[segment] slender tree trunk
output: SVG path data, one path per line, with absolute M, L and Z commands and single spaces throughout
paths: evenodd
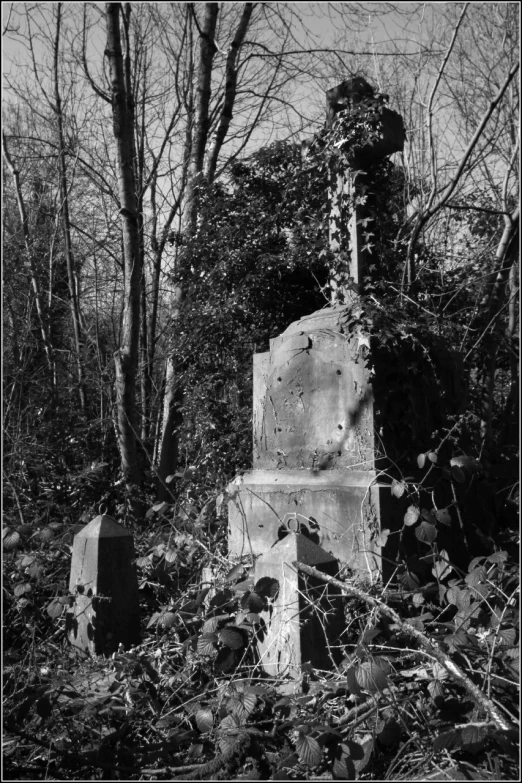
M 85 376 L 83 362 L 81 319 L 79 304 L 79 294 L 71 238 L 71 227 L 69 209 L 69 192 L 67 180 L 66 151 L 63 117 L 62 102 L 59 87 L 59 51 L 62 3 L 57 3 L 56 33 L 54 47 L 54 87 L 55 103 L 54 110 L 56 115 L 57 123 L 59 155 L 59 185 L 63 223 L 64 243 L 69 293 L 69 298 L 73 331 L 75 357 L 80 405 L 82 413 L 86 412 L 86 401 Z
M 198 186 L 201 181 L 209 128 L 209 109 L 211 94 L 212 65 L 216 47 L 214 40 L 219 7 L 219 3 L 209 2 L 205 4 L 205 14 L 203 26 L 200 32 L 200 55 L 197 94 L 193 140 L 191 148 L 189 178 L 186 197 L 185 233 L 189 238 L 196 232 L 198 210 L 197 195 Z
M 233 111 L 237 90 L 237 57 L 246 35 L 255 4 L 247 1 L 244 6 L 241 18 L 233 40 L 230 46 L 227 57 L 225 77 L 225 98 L 219 124 L 217 130 L 214 144 L 208 162 L 206 175 L 209 183 L 213 181 L 219 154 L 233 116 Z
M 189 172 L 186 193 L 183 234 L 185 242 L 189 242 L 196 232 L 198 212 L 198 187 L 201 183 L 209 128 L 209 107 L 211 95 L 211 81 L 213 60 L 216 49 L 214 40 L 219 7 L 218 3 L 210 2 L 205 4 L 205 14 L 202 28 L 200 30 L 200 52 L 197 94 L 193 132 L 187 139 L 188 168 Z M 158 473 L 158 501 L 171 497 L 171 485 L 166 484 L 166 477 L 176 472 L 179 453 L 179 430 L 181 422 L 181 411 L 182 393 L 173 355 L 168 359 L 164 403 L 164 424 Z M 174 318 L 183 298 L 183 292 L 178 290 L 173 303 Z M 180 253 L 180 263 L 183 263 L 184 253 Z M 193 4 L 191 13 L 195 13 Z
M 138 209 L 135 178 L 134 109 L 132 94 L 127 94 L 120 34 L 120 21 L 121 3 L 106 3 L 107 31 L 107 47 L 105 52 L 109 62 L 112 98 L 113 130 L 116 143 L 116 157 L 122 231 L 125 281 L 124 286 L 124 306 L 119 349 L 114 353 L 116 377 L 117 436 L 124 478 L 131 500 L 131 511 L 135 517 L 139 517 L 143 509 L 136 493 L 141 483 L 141 467 L 137 442 L 138 424 L 136 406 L 136 377 L 138 369 L 140 321 L 140 287 L 142 274 L 141 257 L 139 250 Z

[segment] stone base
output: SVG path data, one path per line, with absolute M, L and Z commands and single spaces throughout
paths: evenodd
M 375 484 L 376 473 L 372 471 L 334 470 L 317 471 L 305 470 L 255 470 L 242 475 L 240 484 L 230 484 L 229 491 L 233 496 L 229 504 L 229 555 L 239 557 L 247 555 L 258 556 L 265 554 L 287 531 L 302 532 L 316 544 L 363 577 L 373 579 L 381 573 L 381 549 L 374 543 L 379 531 L 383 505 L 391 499 L 390 486 Z
M 339 567 L 336 559 L 301 534 L 290 533 L 256 561 L 255 570 L 255 581 L 265 577 L 278 580 L 279 589 L 273 603 L 267 611 L 259 612 L 263 624 L 257 647 L 260 664 L 265 672 L 274 677 L 290 676 L 295 679 L 300 677 L 303 665 L 308 664 L 318 670 L 329 670 L 343 658 L 340 636 L 344 628 L 343 601 L 341 594 L 335 587 L 320 580 L 307 577 L 297 571 L 293 563 L 298 560 L 332 576 L 336 576 Z

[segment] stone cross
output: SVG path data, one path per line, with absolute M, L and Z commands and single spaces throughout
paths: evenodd
M 343 251 L 349 256 L 348 268 L 333 273 L 329 281 L 332 291 L 332 303 L 347 303 L 362 291 L 362 285 L 365 272 L 365 256 L 361 222 L 364 218 L 364 207 L 359 201 L 367 184 L 367 177 L 364 170 L 370 160 L 377 160 L 403 150 L 405 134 L 401 116 L 385 106 L 382 110 L 378 139 L 370 140 L 352 155 L 352 166 L 348 169 L 342 166 L 333 155 L 330 159 L 330 179 L 328 196 L 330 205 L 329 222 L 329 247 L 336 256 Z M 336 116 L 342 111 L 350 112 L 374 100 L 375 90 L 361 77 L 353 77 L 326 92 L 326 127 L 332 127 L 336 121 Z

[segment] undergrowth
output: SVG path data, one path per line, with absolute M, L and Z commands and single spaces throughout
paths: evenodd
M 452 508 L 422 508 L 425 479 L 393 481 L 391 490 L 399 502 L 407 502 L 400 542 L 413 532 L 419 551 L 408 559 L 399 546 L 395 578 L 388 585 L 356 583 L 345 568 L 338 575 L 348 594 L 343 597 L 344 631 L 334 642 L 338 662 L 327 671 L 304 665 L 299 679 L 269 677 L 259 665 L 257 642 L 263 636 L 278 589 L 277 579 L 254 579 L 251 561 L 229 563 L 226 554 L 226 493 L 202 502 L 159 503 L 149 509 L 148 530 L 134 531 L 142 614 L 142 644 L 108 657 L 78 658 L 68 645 L 65 632 L 67 613 L 75 599 L 68 592 L 72 536 L 89 518 L 88 514 L 74 530 L 55 521 L 4 528 L 4 779 L 17 780 L 424 780 L 430 779 L 518 780 L 519 567 L 502 547 L 469 559 L 466 567 L 453 563 L 451 547 L 439 548 L 438 533 L 460 523 Z M 454 486 L 477 467 L 461 459 L 439 474 Z M 436 451 L 419 456 L 419 467 L 431 475 L 438 469 Z M 393 533 L 381 531 L 381 545 Z

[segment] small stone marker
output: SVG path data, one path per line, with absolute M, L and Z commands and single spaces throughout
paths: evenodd
M 70 580 L 70 591 L 76 598 L 67 618 L 67 630 L 70 643 L 80 653 L 94 655 L 115 653 L 120 643 L 126 648 L 140 643 L 140 613 L 137 578 L 134 563 L 135 554 L 132 534 L 106 515 L 100 515 L 95 518 L 74 537 Z
M 290 676 L 295 679 L 300 677 L 303 664 L 309 664 L 316 669 L 331 670 L 333 660 L 338 662 L 340 657 L 339 638 L 344 626 L 342 597 L 331 585 L 305 577 L 297 571 L 293 564 L 296 560 L 315 567 L 331 576 L 338 574 L 338 564 L 335 558 L 302 534 L 291 532 L 255 561 L 255 581 L 267 577 L 278 580 L 279 590 L 273 603 L 268 610 L 259 613 L 265 624 L 258 645 L 260 662 L 265 672 L 272 676 Z

